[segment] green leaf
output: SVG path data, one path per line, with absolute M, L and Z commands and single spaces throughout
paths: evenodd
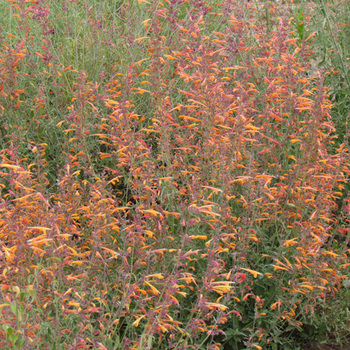
M 18 311 L 17 302 L 12 302 L 10 306 L 10 310 L 11 310 L 13 314 L 17 316 Z
M 7 325 L 3 325 L 3 329 L 5 330 L 8 337 L 10 337 L 14 332 L 13 328 L 11 326 Z
M 18 336 L 13 334 L 14 335 L 9 336 L 10 340 L 13 346 L 14 345 L 15 345 L 17 341 L 19 338 Z

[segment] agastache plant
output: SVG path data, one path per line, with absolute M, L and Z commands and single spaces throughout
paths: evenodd
M 347 315 L 338 302 L 347 300 L 348 291 L 342 283 L 349 275 L 349 202 L 345 197 L 349 172 L 347 144 L 339 142 L 333 116 L 327 70 L 315 68 L 312 46 L 316 35 L 311 29 L 309 7 L 295 9 L 293 2 L 284 7 L 274 3 L 245 1 L 155 0 L 100 2 L 92 0 L 55 2 L 14 0 L 0 6 L 6 17 L 1 29 L 0 70 L 0 250 L 1 323 L 0 346 L 4 348 L 47 349 L 268 349 L 299 347 L 298 341 L 323 327 L 341 340 L 347 330 L 329 325 L 329 314 Z M 292 19 L 293 11 L 303 17 Z

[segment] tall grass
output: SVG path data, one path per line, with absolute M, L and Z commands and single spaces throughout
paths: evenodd
M 0 33 L 0 125 L 1 135 L 0 172 L 1 314 L 0 343 L 3 348 L 38 349 L 295 349 L 315 339 L 340 344 L 348 340 L 349 292 L 342 284 L 349 274 L 349 204 L 346 195 L 349 170 L 346 122 L 337 115 L 346 98 L 336 90 L 346 82 L 346 45 L 338 54 L 339 75 L 317 60 L 327 30 L 331 30 L 333 5 L 322 3 L 327 25 L 316 35 L 312 29 L 322 18 L 304 3 L 286 8 L 269 2 L 180 0 L 172 1 L 18 1 L 0 2 L 5 21 Z M 324 45 L 342 45 L 340 32 Z

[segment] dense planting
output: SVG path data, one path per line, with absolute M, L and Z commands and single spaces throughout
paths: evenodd
M 312 7 L 310 2 L 277 4 L 261 1 L 140 0 L 136 1 L 59 0 L 51 1 L 1 0 L 0 13 L 5 14 L 0 33 L 0 181 L 1 309 L 0 348 L 17 349 L 293 349 L 321 336 L 335 343 L 346 342 L 350 314 L 348 306 L 349 290 L 342 286 L 349 274 L 349 216 L 348 189 L 349 163 L 347 117 L 348 68 L 346 38 L 336 27 L 348 30 L 347 3 L 340 2 L 336 12 L 332 4 L 322 3 L 322 9 Z M 321 41 L 332 31 L 333 42 Z M 324 23 L 323 31 L 317 29 L 320 22 Z M 321 52 L 328 52 L 322 63 Z

